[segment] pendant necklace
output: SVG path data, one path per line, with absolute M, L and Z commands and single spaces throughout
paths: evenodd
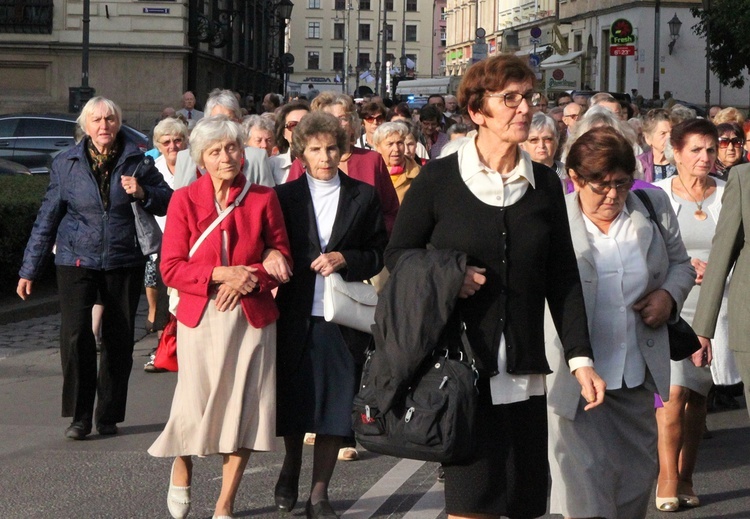
M 706 185 L 704 187 L 702 195 L 702 200 L 699 202 L 690 192 L 685 185 L 681 177 L 678 174 L 677 176 L 683 188 L 690 198 L 695 202 L 697 206 L 697 210 L 694 212 L 694 216 L 696 219 L 701 221 L 706 220 L 707 216 L 706 212 L 703 211 L 702 208 L 706 198 L 705 196 L 708 188 L 708 181 L 706 181 Z

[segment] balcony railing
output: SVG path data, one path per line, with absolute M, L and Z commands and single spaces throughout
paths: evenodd
M 0 0 L 0 33 L 50 34 L 52 30 L 53 6 L 53 0 Z

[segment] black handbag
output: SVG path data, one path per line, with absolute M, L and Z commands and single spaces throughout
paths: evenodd
M 680 361 L 686 359 L 701 348 L 701 345 L 696 334 L 689 324 L 682 317 L 675 323 L 667 323 L 670 349 L 670 358 L 674 361 Z M 638 196 L 646 207 L 652 220 L 656 223 L 663 237 L 665 232 L 661 223 L 657 217 L 652 203 L 648 195 L 641 190 L 634 190 L 633 193 Z
M 445 350 L 433 352 L 420 369 L 405 394 L 395 400 L 394 405 L 383 413 L 378 408 L 370 367 L 374 355 L 383 354 L 376 350 L 369 350 L 364 367 L 359 392 L 354 398 L 352 418 L 352 426 L 357 440 L 367 451 L 403 458 L 446 463 L 462 461 L 469 457 L 473 449 L 473 429 L 477 394 L 476 385 L 477 375 L 468 341 L 464 332 L 462 336 L 463 350 L 451 355 Z

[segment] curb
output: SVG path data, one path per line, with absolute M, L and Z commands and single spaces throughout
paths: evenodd
M 56 294 L 33 298 L 28 301 L 19 301 L 15 303 L 0 305 L 0 325 L 17 322 L 33 318 L 49 316 L 60 312 L 60 301 L 58 295 Z

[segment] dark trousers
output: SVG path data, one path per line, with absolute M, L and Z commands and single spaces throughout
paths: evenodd
M 96 423 L 112 424 L 124 421 L 129 377 L 133 363 L 134 333 L 135 315 L 137 310 L 143 282 L 144 267 L 140 266 L 103 271 L 77 267 L 57 266 L 57 275 L 61 306 L 60 350 L 63 375 L 62 416 L 89 423 L 95 418 Z M 102 321 L 102 345 L 98 373 L 96 345 L 92 329 L 91 310 L 98 296 L 104 306 Z M 94 417 L 94 401 L 98 395 L 98 401 Z

